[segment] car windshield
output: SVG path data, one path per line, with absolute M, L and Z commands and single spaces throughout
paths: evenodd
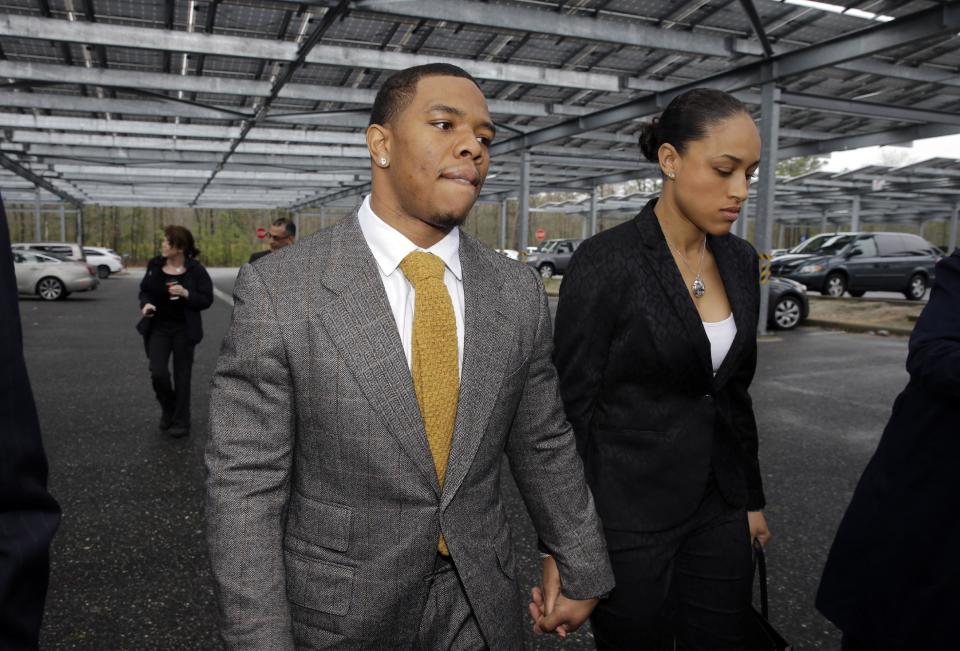
M 824 245 L 831 240 L 838 236 L 833 235 L 817 235 L 803 242 L 788 251 L 792 254 L 809 254 L 819 252 Z
M 815 252 L 822 255 L 835 255 L 839 253 L 853 241 L 855 236 L 851 235 L 845 235 L 841 236 L 835 236 L 829 239 L 820 246 Z

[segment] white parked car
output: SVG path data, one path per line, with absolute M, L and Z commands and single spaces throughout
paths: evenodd
M 514 260 L 518 260 L 519 254 L 517 250 L 511 249 L 495 249 L 495 251 L 504 255 L 510 259 Z
M 110 274 L 124 271 L 122 257 L 112 249 L 104 247 L 83 246 L 83 250 L 87 263 L 96 270 L 99 278 L 103 279 L 108 278 Z
M 64 258 L 77 261 L 85 262 L 83 251 L 79 244 L 68 242 L 32 242 L 30 243 L 15 243 L 10 246 L 14 251 L 19 250 L 30 250 L 42 252 L 53 255 L 62 259 Z
M 25 250 L 13 250 L 15 274 L 19 293 L 39 295 L 42 299 L 50 301 L 66 298 L 72 292 L 90 291 L 97 288 L 99 281 L 93 269 L 85 263 L 71 260 L 63 259 L 37 251 Z

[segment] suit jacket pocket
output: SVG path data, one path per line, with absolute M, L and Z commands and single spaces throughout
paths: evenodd
M 285 551 L 287 590 L 287 597 L 290 602 L 308 609 L 339 616 L 345 615 L 349 610 L 352 598 L 355 569 L 352 567 L 308 557 L 288 548 Z
M 352 513 L 351 507 L 315 500 L 307 497 L 295 490 L 292 496 L 288 514 L 286 534 L 308 545 L 316 545 L 344 553 L 349 548 Z

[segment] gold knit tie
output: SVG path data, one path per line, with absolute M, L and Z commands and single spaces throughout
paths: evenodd
M 416 291 L 413 325 L 412 356 L 412 374 L 415 391 L 441 489 L 443 487 L 455 423 L 459 390 L 458 347 L 455 316 L 451 299 L 443 280 L 445 263 L 438 257 L 426 252 L 411 252 L 399 266 Z M 438 544 L 438 552 L 449 556 L 449 551 L 441 533 Z

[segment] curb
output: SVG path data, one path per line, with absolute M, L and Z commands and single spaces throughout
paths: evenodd
M 877 333 L 882 330 L 891 335 L 910 336 L 912 333 L 912 328 L 905 328 L 893 326 L 885 326 L 861 322 L 851 322 L 814 319 L 808 318 L 801 323 L 801 325 L 836 329 L 856 333 Z

